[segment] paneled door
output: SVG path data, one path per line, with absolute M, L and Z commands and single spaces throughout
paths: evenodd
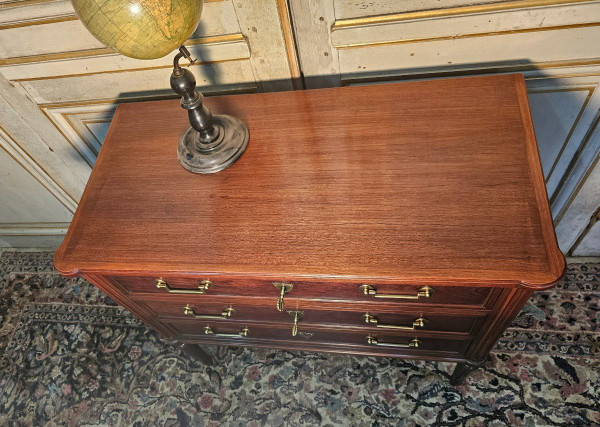
M 51 246 L 60 242 L 80 198 L 118 103 L 176 97 L 168 85 L 173 55 L 150 61 L 135 60 L 118 54 L 102 45 L 84 28 L 68 0 L 0 0 L 0 172 L 0 246 Z M 206 94 L 291 90 L 298 86 L 300 76 L 287 3 L 283 0 L 209 0 L 205 2 L 201 25 L 185 44 L 197 60 L 191 67 L 201 90 Z
M 600 150 L 599 120 L 600 100 L 600 2 L 593 0 L 445 0 L 370 1 L 366 0 L 289 0 L 302 72 L 308 88 L 376 83 L 412 79 L 438 78 L 493 73 L 520 72 L 525 74 L 529 90 L 529 97 L 549 196 L 561 250 L 570 255 L 600 255 L 600 227 L 597 223 L 600 203 L 598 154 Z

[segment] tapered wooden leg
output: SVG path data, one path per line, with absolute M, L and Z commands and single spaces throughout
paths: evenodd
M 487 358 L 483 362 L 462 362 L 457 364 L 450 378 L 450 384 L 454 386 L 461 385 L 470 373 L 485 365 Z
M 180 349 L 188 355 L 198 360 L 206 365 L 214 365 L 214 359 L 202 349 L 199 345 L 195 344 L 191 344 L 185 343 L 175 340 L 166 340 L 167 343 Z

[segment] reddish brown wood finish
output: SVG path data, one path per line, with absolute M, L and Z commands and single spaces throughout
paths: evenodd
M 566 265 L 556 243 L 523 79 L 520 74 L 309 91 L 217 97 L 206 101 L 213 112 L 237 115 L 249 125 L 250 141 L 246 153 L 235 165 L 215 175 L 195 175 L 183 170 L 176 158 L 177 139 L 187 126 L 187 116 L 173 100 L 119 106 L 67 236 L 55 255 L 55 267 L 66 276 L 80 273 L 173 342 L 260 346 L 464 362 L 452 380 L 459 381 L 479 364 L 534 290 L 548 288 L 561 279 Z M 407 322 L 418 315 L 431 318 L 431 329 L 420 333 L 425 344 L 418 349 L 391 349 L 365 344 L 368 332 L 385 341 L 408 339 L 413 332 L 383 331 L 360 322 L 367 311 L 386 323 Z M 239 318 L 210 322 L 220 328 L 249 326 L 254 334 L 246 338 L 211 337 L 203 334 L 203 322 L 178 313 L 188 303 L 199 313 L 235 305 Z M 291 337 L 291 317 L 274 309 L 278 293 L 272 282 L 294 282 L 294 288 L 285 298 L 287 310 L 306 310 L 305 322 L 298 325 L 314 334 L 309 341 Z M 360 284 L 371 284 L 379 294 L 413 294 L 425 284 L 436 289 L 432 297 L 413 300 L 375 298 L 360 292 Z M 207 279 L 214 283 L 205 295 L 175 295 L 156 288 L 152 280 L 161 277 L 173 288 L 188 289 Z M 205 358 L 196 347 L 185 350 Z
M 463 287 L 451 286 L 432 287 L 431 297 L 414 299 L 378 298 L 369 295 L 365 295 L 358 284 L 346 283 L 311 282 L 294 280 L 292 290 L 285 295 L 286 299 L 294 298 L 328 300 L 338 300 L 361 301 L 371 304 L 375 304 L 388 301 L 397 301 L 405 304 L 448 305 L 483 306 L 487 300 L 493 288 L 477 287 L 472 288 L 470 292 L 465 293 Z M 241 295 L 249 297 L 270 297 L 274 302 L 278 299 L 280 292 L 273 286 L 274 281 L 263 281 L 243 279 L 228 280 L 221 278 L 213 279 L 211 287 L 204 295 L 219 297 Z M 168 294 L 167 290 L 159 289 L 155 286 L 153 277 L 112 277 L 123 288 L 133 293 L 147 293 Z M 388 284 L 375 286 L 378 293 L 389 295 L 398 295 L 415 296 L 423 285 L 403 286 Z M 192 279 L 188 278 L 160 276 L 173 288 L 190 290 L 197 289 L 203 278 Z
M 348 329 L 373 333 L 382 332 L 388 333 L 411 334 L 415 332 L 424 335 L 455 333 L 457 337 L 468 337 L 479 318 L 475 316 L 453 316 L 433 314 L 421 312 L 407 314 L 378 312 L 375 308 L 363 311 L 326 311 L 308 310 L 301 307 L 291 307 L 282 312 L 276 311 L 273 306 L 261 307 L 243 306 L 232 304 L 213 304 L 152 301 L 143 302 L 153 313 L 157 319 L 194 319 L 189 315 L 185 315 L 183 308 L 189 306 L 197 315 L 220 315 L 226 308 L 232 308 L 236 311 L 223 323 L 244 324 L 257 321 L 275 323 L 285 325 L 291 330 L 294 318 L 292 314 L 296 311 L 301 311 L 302 315 L 298 323 L 301 328 L 305 326 L 329 328 Z M 415 331 L 399 330 L 387 328 L 380 328 L 365 322 L 365 313 L 376 317 L 379 324 L 388 325 L 411 326 L 417 318 L 426 318 L 425 326 L 415 328 Z M 206 322 L 204 319 L 196 322 Z
M 174 154 L 178 138 L 189 124 L 175 100 L 120 105 L 65 242 L 56 254 L 56 267 L 64 274 L 100 272 L 220 273 L 273 278 L 331 277 L 371 282 L 414 283 L 430 282 L 499 284 L 506 283 L 543 287 L 560 279 L 565 264 L 556 246 L 525 97 L 523 78 L 518 75 L 510 75 L 309 91 L 228 96 L 208 99 L 207 103 L 214 112 L 234 114 L 248 123 L 251 139 L 244 157 L 229 169 L 214 175 L 193 175 L 182 168 Z

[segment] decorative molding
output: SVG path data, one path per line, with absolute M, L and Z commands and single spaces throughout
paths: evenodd
M 35 179 L 45 188 L 62 204 L 66 207 L 69 212 L 74 213 L 78 205 L 76 201 L 58 185 L 46 171 L 17 144 L 11 136 L 7 133 L 5 129 L 0 126 L 0 146 Z
M 98 141 L 89 129 L 84 130 L 76 124 L 80 123 L 87 128 L 84 123 L 101 122 L 111 122 L 106 116 L 112 116 L 118 104 L 128 102 L 139 102 L 172 99 L 178 99 L 177 95 L 173 93 L 168 94 L 122 98 L 100 99 L 72 102 L 39 104 L 38 107 L 42 112 L 87 164 L 92 168 L 100 149 L 102 141 Z M 248 93 L 253 93 L 257 92 L 257 87 L 253 85 L 242 89 L 227 91 L 203 92 L 206 97 L 224 95 Z M 83 115 L 93 116 L 98 115 L 105 118 L 74 119 Z M 84 134 L 89 131 L 89 135 Z
M 549 200 L 550 206 L 554 205 L 558 196 L 565 184 L 566 179 L 571 173 L 584 150 L 598 127 L 600 123 L 600 111 L 599 109 L 593 122 L 573 157 L 553 195 Z M 555 225 L 560 222 L 579 193 L 587 179 L 600 159 L 600 155 L 596 155 L 596 156 L 578 182 L 576 187 L 571 193 L 564 205 L 555 217 L 554 222 Z
M 163 65 L 151 67 L 146 67 L 123 69 L 117 69 L 93 72 L 46 76 L 14 79 L 10 80 L 14 82 L 27 82 L 34 81 L 58 79 L 74 77 L 80 77 L 96 75 L 112 74 L 129 72 L 146 71 L 161 69 L 170 69 L 174 66 L 170 64 L 168 65 Z M 249 57 L 242 57 L 240 58 L 219 60 L 196 62 L 188 66 L 191 67 L 213 64 L 240 61 L 249 59 Z
M 504 11 L 518 9 L 553 6 L 567 5 L 571 4 L 589 2 L 595 0 L 520 0 L 516 1 L 512 1 L 480 5 L 464 6 L 441 9 L 435 9 L 412 12 L 406 12 L 394 14 L 336 20 L 331 29 L 336 30 L 342 28 L 348 28 L 392 23 L 405 21 L 437 18 L 464 15 Z
M 65 235 L 70 225 L 69 223 L 51 223 L 0 223 L 0 236 L 31 236 L 54 235 Z
M 4 24 L 0 24 L 0 31 L 5 30 L 24 27 L 57 23 L 73 21 L 80 19 L 74 14 L 68 14 L 68 15 L 48 17 L 25 20 L 18 21 Z
M 106 48 L 95 48 L 76 51 L 62 52 L 7 58 L 0 60 L 0 67 L 14 65 L 42 62 L 84 58 L 88 57 L 112 55 L 120 55 L 114 49 L 105 47 Z M 226 43 L 246 42 L 245 37 L 240 33 L 204 37 L 188 40 L 183 44 L 187 46 L 204 45 L 210 45 Z
M 280 23 L 285 45 L 288 62 L 293 85 L 294 89 L 302 89 L 301 73 L 295 39 L 287 0 L 276 0 Z
M 521 64 L 500 64 L 496 66 L 491 66 L 488 64 L 483 65 L 479 68 L 473 67 L 459 69 L 455 68 L 447 71 L 440 71 L 424 72 L 400 75 L 396 74 L 392 75 L 380 75 L 369 77 L 344 77 L 342 74 L 342 86 L 347 86 L 358 84 L 381 82 L 391 82 L 401 80 L 410 80 L 442 77 L 454 77 L 467 76 L 475 74 L 493 74 L 517 72 L 523 72 L 557 68 L 583 67 L 600 65 L 600 58 L 588 58 L 590 59 L 541 62 L 529 62 Z M 600 72 L 587 73 L 526 77 L 526 80 L 539 79 L 577 77 L 598 76 Z
M 44 3 L 49 3 L 58 0 L 12 0 L 14 1 L 9 0 L 9 1 L 0 2 L 0 10 L 3 10 L 13 8 L 28 6 L 32 5 L 36 5 Z
M 582 242 L 591 230 L 600 220 L 600 205 L 592 215 L 587 225 L 575 241 L 569 250 L 566 256 L 572 256 Z
M 456 35 L 441 36 L 409 39 L 402 39 L 386 41 L 369 42 L 340 45 L 334 45 L 335 48 L 340 50 L 345 49 L 351 49 L 378 46 L 382 46 L 402 44 L 408 44 L 426 42 L 431 42 L 463 39 L 483 37 L 498 36 L 514 34 L 531 33 L 537 32 L 556 31 L 579 28 L 600 27 L 600 22 L 585 23 L 564 25 L 521 29 L 513 30 L 504 30 L 491 32 L 475 33 Z
M 584 87 L 567 87 L 548 89 L 540 88 L 542 89 L 534 89 L 528 90 L 528 93 L 538 94 L 564 92 L 587 91 L 588 93 L 568 133 L 561 145 L 561 147 L 550 169 L 545 180 L 546 184 L 553 173 L 563 153 L 585 110 L 597 86 L 586 86 Z

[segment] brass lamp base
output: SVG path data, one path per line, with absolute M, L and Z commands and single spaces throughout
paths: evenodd
M 235 117 L 227 115 L 217 115 L 212 117 L 215 134 L 215 138 L 209 142 L 203 142 L 199 132 L 191 127 L 181 136 L 178 146 L 178 157 L 182 166 L 187 170 L 194 173 L 208 174 L 218 172 L 230 166 L 241 157 L 247 146 L 249 138 L 249 132 L 247 127 L 242 121 Z

